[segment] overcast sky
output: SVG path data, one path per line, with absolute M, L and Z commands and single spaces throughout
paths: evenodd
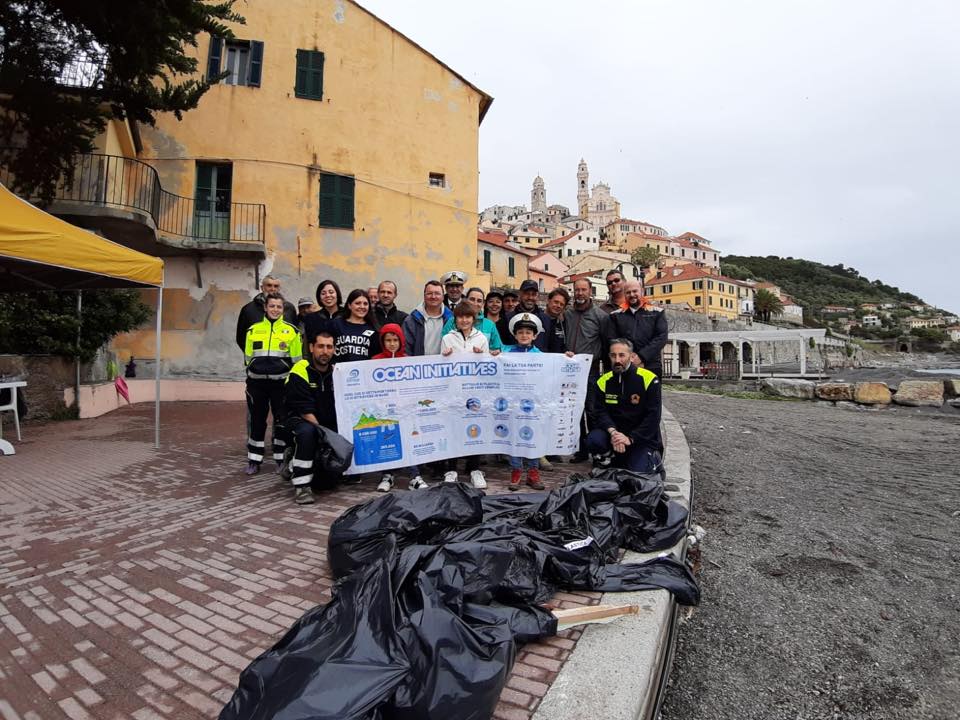
M 361 0 L 362 4 L 417 42 L 496 99 L 480 129 L 480 205 L 529 204 L 532 179 L 539 173 L 546 180 L 547 202 L 576 207 L 576 166 L 582 156 L 589 163 L 590 183 L 609 182 L 625 216 L 660 224 L 674 235 L 689 230 L 709 238 L 723 254 L 775 254 L 855 267 L 865 276 L 914 292 L 933 304 L 960 312 L 960 74 L 960 2 L 861 0 L 641 0 L 616 2 L 408 0 Z

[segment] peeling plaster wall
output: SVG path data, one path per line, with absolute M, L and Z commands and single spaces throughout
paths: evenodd
M 264 42 L 263 71 L 261 88 L 216 84 L 180 122 L 171 115 L 159 117 L 155 128 L 142 128 L 143 159 L 157 168 L 164 189 L 192 198 L 198 160 L 233 162 L 232 201 L 266 205 L 266 259 L 257 269 L 254 262 L 205 257 L 201 263 L 204 287 L 198 288 L 192 259 L 168 260 L 163 324 L 165 369 L 169 372 L 235 377 L 241 360 L 233 340 L 237 311 L 255 292 L 257 273 L 278 275 L 287 299 L 314 295 L 318 282 L 330 276 L 347 292 L 389 278 L 398 284 L 400 306 L 410 309 L 420 300 L 423 282 L 455 267 L 475 275 L 480 94 L 435 60 L 354 3 L 337 0 L 247 0 L 239 10 L 247 24 L 233 28 L 239 38 Z M 356 177 L 354 229 L 318 228 L 320 172 L 333 172 Z M 320 50 L 325 53 L 323 101 L 295 98 L 296 49 Z M 114 345 L 122 357 L 152 355 L 153 334 L 146 330 L 119 338 Z M 207 65 L 209 37 L 200 35 L 195 53 L 202 69 Z M 429 173 L 445 173 L 446 187 L 429 187 Z

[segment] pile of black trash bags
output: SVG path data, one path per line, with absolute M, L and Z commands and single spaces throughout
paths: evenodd
M 425 491 L 388 493 L 350 509 L 334 522 L 328 540 L 328 559 L 337 581 L 330 602 L 307 612 L 274 647 L 252 662 L 241 674 L 236 692 L 220 714 L 221 720 L 362 720 L 490 719 L 521 644 L 556 635 L 557 619 L 541 605 L 557 590 L 625 591 L 666 588 L 685 606 L 699 603 L 699 589 L 686 566 L 666 556 L 640 564 L 618 564 L 621 548 L 649 552 L 672 547 L 687 531 L 687 509 L 666 497 L 660 476 L 605 469 L 589 476 L 572 475 L 565 486 L 549 492 L 489 496 L 466 485 L 444 483 Z

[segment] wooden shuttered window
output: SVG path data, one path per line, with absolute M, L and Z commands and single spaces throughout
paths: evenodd
M 220 82 L 218 76 L 221 74 L 223 44 L 223 39 L 211 36 L 207 73 L 207 82 L 212 83 Z
M 263 42 L 259 41 L 250 41 L 250 59 L 247 84 L 251 86 L 259 87 L 261 84 L 263 56 Z
M 352 229 L 354 225 L 354 213 L 355 181 L 353 177 L 327 173 L 322 173 L 320 177 L 319 212 L 319 226 L 326 227 L 345 228 Z
M 323 78 L 324 52 L 297 49 L 296 61 L 295 97 L 317 100 L 322 100 L 323 94 Z

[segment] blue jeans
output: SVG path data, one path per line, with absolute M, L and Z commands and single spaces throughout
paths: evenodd
M 613 453 L 612 466 L 641 473 L 653 473 L 661 466 L 661 458 L 660 453 L 647 447 L 632 444 L 627 447 L 625 453 L 617 453 L 613 451 L 609 433 L 602 429 L 594 429 L 588 434 L 586 443 L 587 451 L 594 454 L 600 454 Z
M 540 463 L 539 458 L 523 458 L 510 455 L 509 460 L 510 467 L 515 470 L 521 470 L 525 461 L 527 469 L 539 469 L 539 465 Z

